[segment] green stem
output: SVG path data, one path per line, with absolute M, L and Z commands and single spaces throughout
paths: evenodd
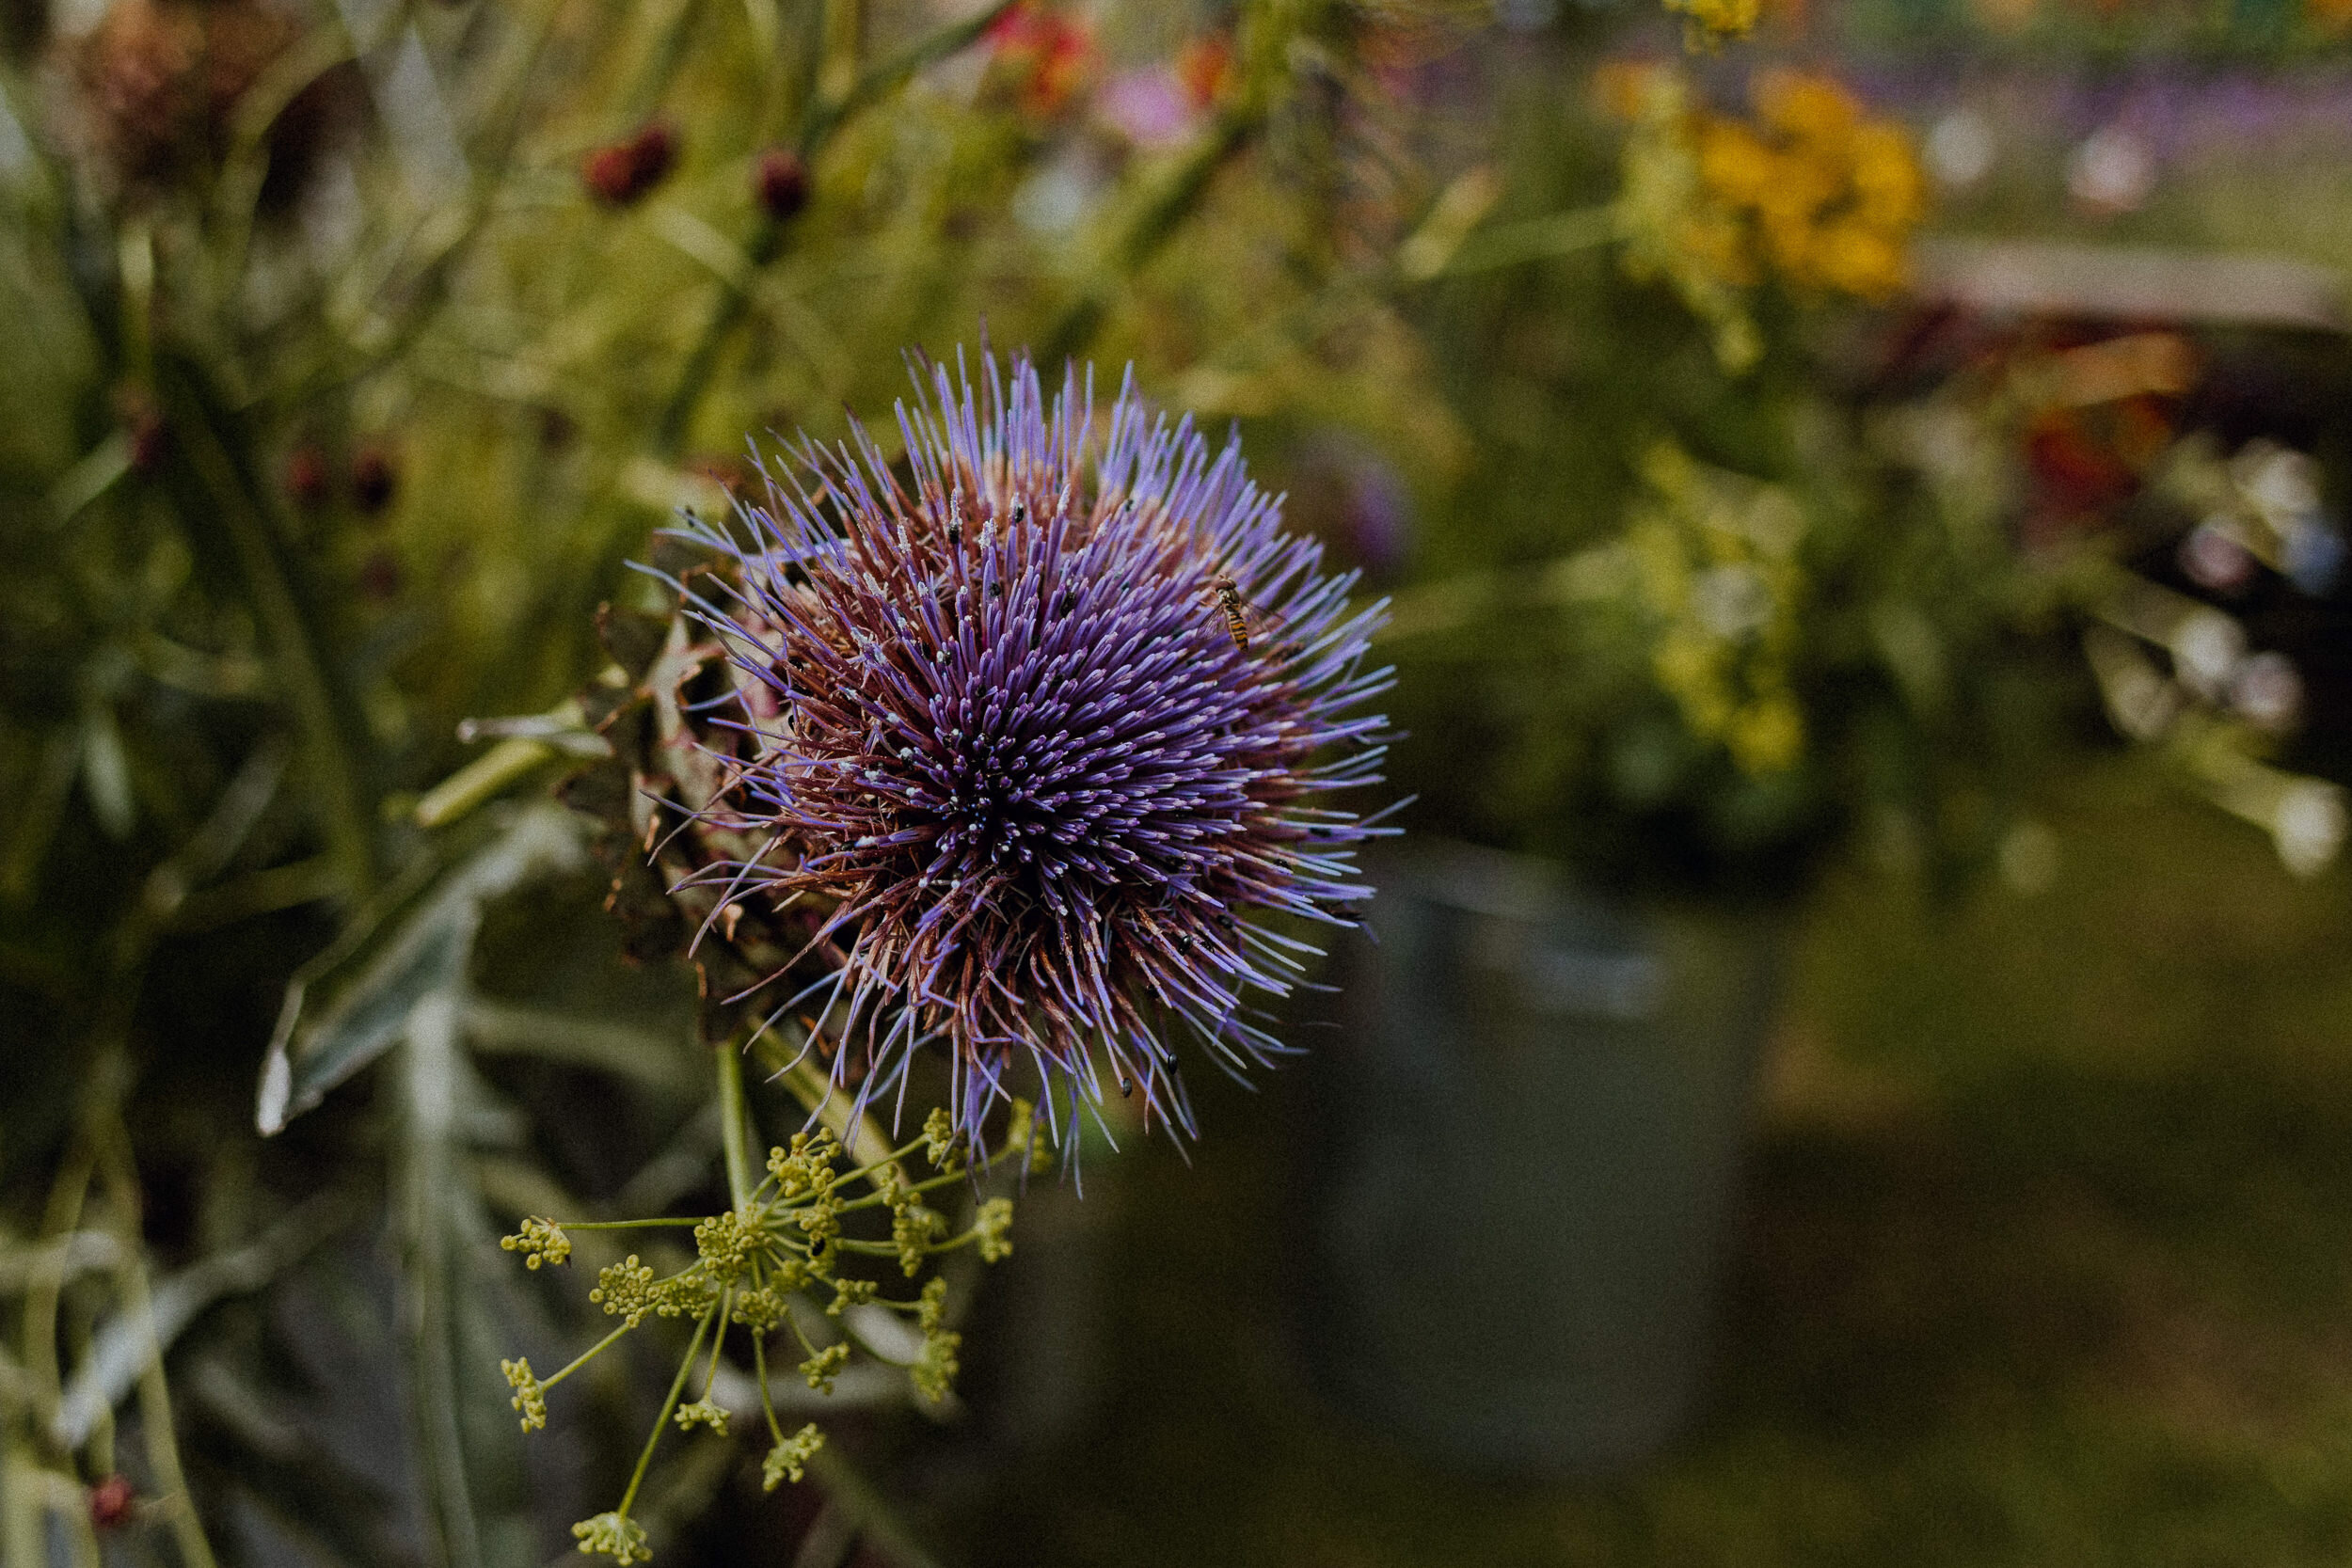
M 29 1275 L 22 1323 L 22 1356 L 33 1387 L 37 1430 L 46 1431 L 60 1402 L 62 1383 L 57 1354 L 57 1322 L 63 1290 L 66 1250 L 60 1245 L 50 1250 Z M 44 1240 L 68 1234 L 78 1227 L 97 1160 L 88 1139 L 76 1139 L 53 1184 L 40 1233 Z
M 717 359 L 734 329 L 747 312 L 752 300 L 748 290 L 734 279 L 722 279 L 722 294 L 687 361 L 676 385 L 657 423 L 655 446 L 658 455 L 674 460 L 682 447 L 691 417 L 709 383 Z M 741 281 L 746 283 L 777 256 L 782 246 L 783 226 L 763 214 L 744 247 L 747 262 Z
M 1429 275 L 1433 278 L 1494 269 L 1571 254 L 1610 243 L 1617 233 L 1614 203 L 1610 203 L 1488 227 L 1472 231 L 1442 264 Z
M 740 1049 L 730 1042 L 720 1046 L 716 1052 L 718 1086 L 724 1160 L 732 1202 L 739 1210 L 751 1201 L 755 1189 L 746 1135 L 749 1116 L 744 1088 Z
M 975 1226 L 946 1242 L 929 1244 L 928 1253 L 932 1256 L 959 1249 L 978 1238 L 982 1231 Z
M 723 279 L 721 295 L 702 331 L 656 424 L 655 450 L 661 456 L 674 459 L 682 447 L 694 412 L 708 387 L 718 357 L 752 303 L 744 284 L 776 258 L 783 246 L 786 227 L 763 214 L 744 246 L 748 264 L 741 280 Z M 890 58 L 868 69 L 837 97 L 813 100 L 799 138 L 799 152 L 804 163 L 812 163 L 852 115 L 929 64 L 966 47 L 1017 2 L 997 0 L 977 15 L 937 28 Z
M 975 16 L 940 27 L 864 72 L 840 98 L 813 103 L 799 141 L 803 158 L 811 160 L 851 116 L 926 66 L 957 52 L 975 40 L 1016 4 L 1018 0 L 997 0 Z
M 121 1121 L 119 1106 L 112 1104 L 100 1136 L 101 1163 L 109 1189 L 109 1209 L 123 1256 L 118 1276 L 125 1312 L 147 1331 L 139 1385 L 140 1407 L 150 1468 L 170 1505 L 170 1524 L 175 1543 L 187 1568 L 215 1568 L 215 1560 L 196 1509 L 180 1457 L 168 1383 L 154 1331 L 151 1300 L 145 1268 L 139 1258 L 141 1199 L 127 1126 Z
M 169 428 L 203 497 L 200 515 L 183 519 L 199 534 L 204 513 L 223 530 L 281 677 L 306 748 L 324 818 L 321 827 L 349 897 L 357 902 L 373 890 L 375 880 L 372 836 L 374 812 L 348 728 L 358 709 L 330 675 L 313 623 L 266 517 L 215 425 L 210 400 L 191 366 L 159 366 L 158 391 L 165 401 Z
M 723 1294 L 718 1310 L 718 1331 L 714 1338 L 701 1400 L 707 1401 L 716 1379 L 727 1329 L 735 1291 L 731 1287 Z
M 1201 198 L 1216 174 L 1246 145 L 1259 128 L 1259 114 L 1255 110 L 1234 109 L 1221 116 L 1201 144 L 1170 175 L 1160 193 L 1142 205 L 1119 237 L 1107 247 L 1102 275 L 1106 280 L 1081 295 L 1045 335 L 1038 359 L 1041 365 L 1057 365 L 1081 352 L 1100 328 L 1110 309 L 1112 291 L 1138 272 L 1157 252 Z
M 754 1352 L 756 1379 L 765 1418 L 776 1443 L 781 1446 L 786 1440 L 770 1393 L 764 1351 L 764 1334 L 754 1334 Z
M 908 1196 L 917 1196 L 965 1180 L 969 1172 L 959 1168 L 901 1189 Z M 878 1193 L 841 1204 L 841 1212 L 855 1212 L 876 1206 L 882 1202 L 882 1195 Z M 908 1150 L 902 1150 L 898 1157 L 902 1157 L 918 1145 L 910 1145 Z
M 552 1387 L 600 1354 L 621 1337 L 630 1331 L 630 1326 L 626 1321 L 561 1370 L 541 1381 L 539 1386 L 542 1390 Z
M 698 8 L 697 0 L 678 0 L 675 10 L 652 48 L 640 73 L 624 97 L 623 122 L 631 127 L 651 116 L 682 63 Z
M 647 1472 L 651 1458 L 676 1405 L 698 1353 L 703 1337 L 707 1332 L 716 1309 L 700 1320 L 693 1338 L 685 1355 L 637 1463 L 630 1481 L 615 1513 L 626 1518 Z
M 430 831 L 459 818 L 560 754 L 555 747 L 543 740 L 519 736 L 506 738 L 430 790 L 413 808 L 416 824 Z

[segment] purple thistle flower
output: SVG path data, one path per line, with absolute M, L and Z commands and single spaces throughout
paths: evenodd
M 692 535 L 732 559 L 727 593 L 693 602 L 739 667 L 732 782 L 702 816 L 755 849 L 694 878 L 721 894 L 714 923 L 741 901 L 811 905 L 809 947 L 826 972 L 769 1016 L 808 1005 L 833 1038 L 832 1075 L 866 1101 L 895 1084 L 927 1042 L 943 1042 L 952 1062 L 951 1117 L 974 1140 L 994 1103 L 1033 1082 L 1066 1142 L 1083 1097 L 1100 1105 L 1105 1075 L 1188 1133 L 1197 1127 L 1168 1037 L 1189 1033 L 1231 1071 L 1283 1052 L 1248 999 L 1286 995 L 1315 949 L 1253 920 L 1270 914 L 1353 926 L 1353 847 L 1386 830 L 1334 802 L 1343 792 L 1377 781 L 1385 720 L 1352 711 L 1390 684 L 1389 671 L 1364 668 L 1367 639 L 1385 606 L 1349 612 L 1354 576 L 1325 575 L 1318 544 L 1279 529 L 1279 502 L 1250 483 L 1235 442 L 1214 453 L 1191 422 L 1152 415 L 1127 379 L 1103 428 L 1073 369 L 1050 406 L 1025 356 L 1006 374 L 986 356 L 978 376 L 919 363 L 916 404 L 896 410 L 906 456 L 896 469 L 863 428 L 831 450 L 805 440 L 767 482 L 767 507 L 739 506 L 739 530 L 696 525 Z

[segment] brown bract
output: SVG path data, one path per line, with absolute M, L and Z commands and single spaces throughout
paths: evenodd
M 752 859 L 760 846 L 700 816 L 732 784 L 741 737 L 722 720 L 740 712 L 734 703 L 713 704 L 743 685 L 719 640 L 677 610 L 661 616 L 606 606 L 597 614 L 598 635 L 612 663 L 580 696 L 588 721 L 612 746 L 613 755 L 566 781 L 562 798 L 601 825 L 592 847 L 612 877 L 606 904 L 623 922 L 627 952 L 640 963 L 689 958 L 696 974 L 704 1036 L 713 1041 L 728 1038 L 747 1021 L 754 1004 L 732 999 L 789 966 L 821 922 L 821 906 L 807 903 L 779 914 L 763 901 L 739 902 L 719 916 L 723 889 L 694 880 L 708 866 Z M 667 542 L 656 551 L 656 565 L 690 585 L 720 568 Z M 787 871 L 772 848 L 762 864 Z M 826 949 L 807 956 L 822 966 Z

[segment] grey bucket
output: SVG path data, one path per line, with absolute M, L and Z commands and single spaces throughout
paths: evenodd
M 1780 987 L 1779 923 L 1766 914 L 1627 907 L 1580 893 L 1545 863 L 1426 841 L 1375 864 L 1371 936 L 1343 949 L 1342 1038 L 1317 1054 L 1323 1128 L 1316 1301 L 1306 1337 L 1322 1380 L 1348 1407 L 1441 1461 L 1491 1470 L 1590 1474 L 1626 1467 L 1655 1451 L 1686 1422 L 1704 1384 L 1756 1065 Z

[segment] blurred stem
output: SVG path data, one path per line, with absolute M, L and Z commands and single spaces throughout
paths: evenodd
M 845 98 L 854 86 L 858 48 L 862 32 L 862 6 L 859 0 L 821 0 L 824 21 L 817 84 L 820 99 Z
M 159 367 L 158 392 L 165 402 L 169 427 L 217 526 L 226 533 L 251 604 L 280 671 L 322 805 L 321 830 L 348 895 L 356 901 L 373 892 L 376 881 L 371 839 L 373 811 L 346 722 L 356 722 L 359 705 L 338 689 L 324 657 L 322 641 L 272 528 L 216 427 L 212 405 L 191 366 Z M 201 532 L 199 517 L 185 517 L 193 531 Z
M 975 16 L 941 26 L 854 77 L 837 96 L 827 90 L 828 84 L 820 81 L 819 91 L 804 121 L 798 144 L 803 160 L 812 160 L 849 119 L 925 67 L 957 53 L 973 42 L 1016 4 L 1018 0 L 996 0 Z
M 44 1208 L 42 1239 L 59 1238 L 79 1227 L 94 1175 L 106 1180 L 110 1226 L 119 1258 L 115 1267 L 119 1310 L 146 1331 L 148 1341 L 138 1380 L 151 1477 L 170 1500 L 171 1529 L 189 1568 L 212 1568 L 215 1562 L 182 1467 L 161 1345 L 156 1341 L 151 1291 L 142 1256 L 141 1197 L 133 1146 L 120 1108 L 131 1088 L 127 1049 L 147 961 L 156 940 L 190 888 L 215 873 L 232 858 L 277 790 L 285 759 L 285 747 L 265 739 L 256 746 L 202 825 L 149 874 L 138 900 L 118 924 L 107 947 L 97 1014 L 86 1049 L 81 1122 Z M 68 1252 L 62 1245 L 44 1249 L 28 1280 L 22 1332 L 37 1432 L 53 1433 L 64 1397 L 56 1330 Z M 113 1469 L 111 1410 L 100 1416 L 101 1444 L 92 1456 L 107 1471 Z
M 1066 310 L 1043 338 L 1039 363 L 1053 366 L 1082 353 L 1104 322 L 1117 292 L 1151 261 L 1200 202 L 1215 176 L 1248 145 L 1261 127 L 1263 109 L 1255 104 L 1232 108 L 1219 117 L 1204 138 L 1168 176 L 1157 192 L 1142 203 L 1104 252 L 1095 284 Z
M 460 1074 L 460 998 L 446 992 L 435 992 L 414 1004 L 399 1055 L 401 1083 L 397 1212 L 404 1270 L 403 1327 L 420 1441 L 430 1561 L 451 1568 L 483 1568 L 485 1557 L 470 1488 L 457 1389 L 451 1210 L 455 1198 L 456 1085 Z
M 850 119 L 923 68 L 969 45 L 1017 1 L 997 0 L 977 15 L 941 26 L 855 77 L 837 92 L 832 89 L 833 61 L 845 57 L 853 65 L 856 36 L 856 6 L 846 6 L 847 22 L 829 10 L 824 70 L 797 142 L 803 163 L 812 164 Z M 742 280 L 722 279 L 721 293 L 656 426 L 655 449 L 660 456 L 674 460 L 682 448 L 691 419 L 709 385 L 718 358 L 752 304 L 747 287 L 751 277 L 776 259 L 783 247 L 785 226 L 763 213 L 743 247 L 749 265 Z
M 170 1528 L 183 1560 L 193 1568 L 215 1568 L 215 1559 L 203 1530 L 179 1454 L 170 1394 L 160 1344 L 155 1339 L 151 1298 L 141 1253 L 141 1196 L 130 1135 L 119 1110 L 120 1082 L 127 1069 L 111 1073 L 119 1087 L 105 1098 L 103 1115 L 93 1132 L 101 1169 L 106 1179 L 109 1216 L 120 1248 L 117 1276 L 124 1311 L 146 1331 L 143 1366 L 139 1378 L 141 1421 L 151 1476 L 168 1503 Z
M 739 1210 L 749 1202 L 755 1187 L 747 1142 L 749 1110 L 745 1098 L 742 1069 L 742 1048 L 731 1042 L 722 1043 L 715 1051 L 723 1147 L 731 1199 Z
M 648 1470 L 652 1456 L 675 1407 L 695 1361 L 704 1338 L 717 1314 L 715 1308 L 701 1319 L 647 1440 L 642 1450 L 628 1485 L 615 1512 L 624 1517 L 628 1515 Z
M 560 754 L 556 747 L 536 738 L 509 737 L 434 787 L 415 806 L 413 816 L 418 825 L 430 831 L 458 819 Z
M 43 1249 L 28 1281 L 22 1327 L 22 1354 L 32 1388 L 37 1431 L 46 1432 L 56 1414 L 63 1394 L 57 1357 L 56 1324 L 67 1261 L 66 1248 L 59 1246 Z M 95 1165 L 95 1153 L 87 1137 L 75 1139 L 52 1186 L 40 1237 L 45 1243 L 77 1228 Z
M 1608 244 L 1617 237 L 1616 203 L 1609 203 L 1492 226 L 1465 235 L 1454 251 L 1419 277 L 1406 274 L 1406 281 L 1467 274 L 1565 256 Z
M 623 122 L 632 127 L 652 116 L 682 63 L 699 8 L 698 0 L 673 0 L 673 10 L 654 42 L 645 62 L 623 99 Z
M 448 281 L 484 232 L 496 207 L 497 182 L 477 173 L 473 190 L 459 204 L 460 215 L 450 230 L 409 277 L 389 281 L 377 291 L 378 299 L 399 303 L 378 318 L 384 328 L 360 353 L 358 361 L 314 370 L 289 388 L 287 401 L 297 404 L 345 388 L 401 357 L 422 337 L 449 298 Z M 523 130 L 532 77 L 566 0 L 540 0 L 509 74 L 480 100 L 490 106 L 482 117 L 488 128 L 480 150 L 469 149 L 470 166 L 476 170 L 507 168 Z M 430 218 L 412 226 L 412 233 L 437 233 L 437 226 Z
M 853 1516 L 867 1544 L 898 1568 L 941 1568 L 940 1560 L 921 1544 L 879 1489 L 835 1444 L 829 1443 L 808 1457 L 807 1465 L 835 1503 Z
M 682 448 L 691 420 L 712 378 L 712 372 L 728 339 L 748 310 L 750 296 L 747 289 L 731 280 L 723 280 L 721 295 L 683 368 L 676 386 L 657 424 L 655 447 L 660 457 L 675 460 Z M 745 280 L 774 260 L 781 248 L 782 226 L 763 214 L 744 249 L 749 264 Z

